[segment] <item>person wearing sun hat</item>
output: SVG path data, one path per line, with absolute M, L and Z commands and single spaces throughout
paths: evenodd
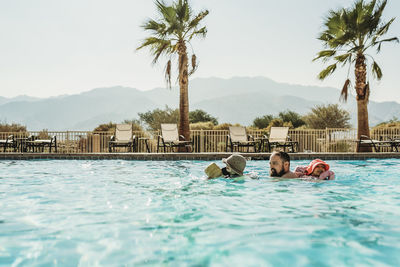
M 222 162 L 226 164 L 226 167 L 222 169 L 223 174 L 230 177 L 233 176 L 243 176 L 243 172 L 246 166 L 246 159 L 242 156 L 239 154 L 234 154 L 230 156 L 230 157 L 222 159 Z M 226 172 L 224 174 L 224 170 L 225 168 Z
M 299 178 L 314 178 L 324 180 L 331 180 L 335 179 L 335 175 L 333 171 L 330 170 L 330 166 L 327 163 L 320 159 L 315 159 L 307 166 L 302 166 L 304 167 L 298 166 L 295 170 L 295 174 L 299 176 Z
M 227 166 L 223 168 L 218 167 L 215 163 L 210 164 L 205 170 L 206 175 L 207 174 L 208 178 L 215 178 L 223 176 L 223 177 L 228 178 L 232 178 L 239 177 L 244 175 L 243 173 L 246 166 L 246 159 L 242 156 L 239 154 L 233 154 L 227 158 L 223 158 L 222 161 Z

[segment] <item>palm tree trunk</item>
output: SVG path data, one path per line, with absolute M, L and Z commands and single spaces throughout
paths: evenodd
M 178 42 L 179 66 L 179 75 L 178 79 L 179 79 L 180 92 L 179 113 L 180 114 L 179 119 L 179 134 L 184 136 L 186 140 L 190 140 L 189 116 L 189 112 L 188 89 L 188 62 L 187 49 L 183 40 Z
M 358 125 L 357 138 L 360 139 L 362 135 L 370 136 L 369 128 L 368 111 L 368 106 L 367 108 L 369 97 L 369 87 L 366 81 L 366 71 L 365 56 L 361 53 L 357 55 L 355 70 L 355 75 L 356 81 L 355 85 L 357 105 L 357 111 Z M 371 152 L 373 148 L 369 147 L 357 147 L 357 151 L 364 152 Z M 359 146 L 358 142 L 356 146 Z

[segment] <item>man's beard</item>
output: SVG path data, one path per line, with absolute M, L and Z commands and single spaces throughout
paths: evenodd
M 286 173 L 283 166 L 282 165 L 282 170 L 278 173 L 275 168 L 270 169 L 270 176 L 273 177 L 281 177 Z

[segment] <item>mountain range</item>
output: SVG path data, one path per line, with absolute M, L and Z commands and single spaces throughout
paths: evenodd
M 19 123 L 27 126 L 28 130 L 92 130 L 101 123 L 114 122 L 120 122 L 126 119 L 138 119 L 138 113 L 168 106 L 174 108 L 178 107 L 179 91 L 177 87 L 171 89 L 157 88 L 147 91 L 142 91 L 134 88 L 115 86 L 116 87 L 98 88 L 78 94 L 47 98 L 37 98 L 26 96 L 20 96 L 13 98 L 0 97 L 0 121 L 10 123 Z M 311 108 L 318 104 L 339 103 L 340 92 L 337 88 L 327 87 L 294 85 L 294 84 L 279 83 L 264 77 L 234 77 L 229 79 L 213 78 L 197 78 L 190 81 L 189 90 L 189 96 L 190 110 L 201 109 L 218 118 L 219 122 L 239 123 L 243 125 L 250 125 L 255 118 L 268 114 L 276 115 L 281 111 L 290 110 L 303 114 L 310 112 Z M 400 114 L 400 104 L 396 102 L 379 102 L 369 101 L 369 112 L 370 126 L 388 120 Z M 350 96 L 348 103 L 339 105 L 350 112 L 352 125 L 356 126 L 356 100 Z

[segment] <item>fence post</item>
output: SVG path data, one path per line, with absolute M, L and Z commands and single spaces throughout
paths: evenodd
M 94 134 L 93 135 L 93 152 L 98 153 L 100 152 L 100 134 L 96 133 Z
M 69 135 L 69 131 L 66 131 L 66 150 L 68 154 L 70 152 L 70 148 Z
M 204 152 L 204 132 L 202 128 L 200 131 L 200 148 L 199 152 Z
M 330 144 L 329 140 L 330 142 L 328 135 L 329 137 L 329 132 L 327 126 L 325 129 L 325 144 L 324 148 L 325 146 L 325 151 L 323 152 L 329 152 Z

